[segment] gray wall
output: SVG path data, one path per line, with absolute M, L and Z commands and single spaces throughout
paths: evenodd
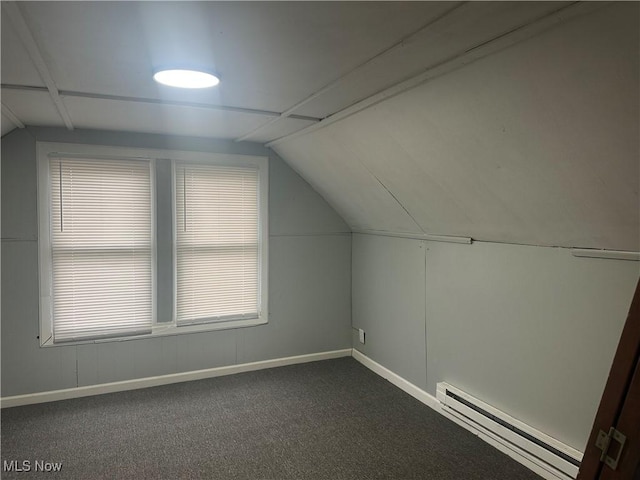
M 579 450 L 584 450 L 640 271 L 637 262 L 572 257 L 570 249 L 476 242 L 472 246 L 369 235 L 353 234 L 353 347 L 435 396 L 437 382 L 445 381 Z M 366 345 L 358 343 L 357 328 L 366 330 Z
M 259 145 L 195 138 L 99 131 L 73 131 L 45 128 L 29 128 L 15 131 L 2 138 L 2 335 L 2 396 L 8 396 L 195 370 L 246 362 L 346 348 L 350 347 L 350 315 L 351 241 L 349 228 L 315 191 L 277 156 Z M 270 176 L 269 323 L 263 326 L 167 337 L 104 343 L 40 348 L 38 338 L 37 194 L 35 140 L 261 155 L 270 155 Z

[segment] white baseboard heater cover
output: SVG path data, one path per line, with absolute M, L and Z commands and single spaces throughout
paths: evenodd
M 507 447 L 522 455 L 557 478 L 562 479 L 576 478 L 582 458 L 582 453 L 535 429 L 521 422 L 505 413 L 446 383 L 440 381 L 437 385 L 437 398 L 441 404 L 443 412 L 449 413 L 471 427 L 486 434 L 488 432 L 493 433 L 492 437 Z

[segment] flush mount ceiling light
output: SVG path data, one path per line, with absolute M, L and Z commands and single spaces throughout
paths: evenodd
M 180 88 L 192 89 L 207 88 L 215 86 L 220 82 L 219 78 L 212 74 L 207 72 L 187 69 L 164 69 L 156 72 L 153 76 L 154 80 L 159 83 L 165 85 Z

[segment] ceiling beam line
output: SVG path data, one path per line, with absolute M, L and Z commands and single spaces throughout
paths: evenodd
M 2 8 L 9 17 L 16 32 L 20 38 L 41 78 L 45 84 L 51 98 L 60 116 L 69 130 L 73 130 L 73 125 L 70 116 L 59 95 L 59 92 L 51 74 L 41 54 L 38 46 L 16 2 L 2 2 Z
M 357 103 L 325 118 L 321 122 L 309 126 L 266 143 L 265 146 L 272 147 L 278 144 L 326 127 L 406 91 L 419 86 L 433 79 L 441 76 L 535 36 L 559 23 L 587 14 L 610 5 L 606 3 L 596 2 L 574 2 L 550 13 L 533 20 L 505 34 L 501 34 L 490 40 L 482 42 L 427 68 L 417 75 L 380 91 Z
M 328 92 L 344 82 L 344 80 L 371 64 L 401 48 L 415 37 L 427 30 L 448 16 L 453 12 L 468 2 L 456 2 L 454 6 L 432 19 L 418 29 L 407 35 L 397 42 L 385 48 L 366 60 L 360 63 L 339 77 L 335 79 L 307 97 L 284 111 L 280 117 L 272 119 L 249 132 L 235 139 L 236 142 L 242 141 L 248 139 L 258 132 L 283 118 L 292 117 L 294 112 L 311 101 Z
M 21 128 L 26 128 L 24 124 L 10 108 L 3 103 L 1 105 L 1 110 L 2 114 L 8 118 L 16 127 Z
M 352 229 L 352 233 L 379 236 L 383 236 L 412 239 L 433 241 L 442 242 L 464 244 L 473 244 L 474 239 L 470 237 L 455 236 L 447 235 L 440 235 L 424 233 L 408 233 L 378 230 L 355 228 Z
M 62 97 L 84 98 L 102 100 L 118 101 L 162 105 L 185 107 L 232 112 L 237 113 L 275 117 L 279 117 L 282 113 L 271 111 L 230 106 L 191 102 L 175 101 L 160 99 L 141 97 L 134 97 L 71 91 L 61 90 L 57 93 Z M 47 88 L 45 87 L 10 84 L 2 84 L 0 87 L 7 90 L 13 90 L 43 92 L 47 92 Z M 294 119 L 315 122 L 320 122 L 322 118 L 299 115 L 290 115 Z

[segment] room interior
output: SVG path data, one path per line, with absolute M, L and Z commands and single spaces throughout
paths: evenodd
M 638 2 L 2 2 L 2 27 L 2 248 L 1 393 L 3 412 L 15 407 L 183 382 L 293 364 L 350 357 L 544 478 L 575 478 L 588 439 L 640 273 L 640 97 L 640 12 Z M 268 158 L 268 310 L 265 323 L 205 331 L 48 345 L 42 345 L 41 221 L 38 151 L 45 143 L 119 149 L 143 149 L 171 159 L 172 152 Z M 445 402 L 466 395 L 535 434 L 570 460 L 566 470 L 503 439 L 453 414 Z M 174 307 L 171 237 L 157 244 L 156 322 L 169 321 Z M 219 75 L 220 85 L 202 90 L 181 90 L 155 83 L 153 73 L 161 68 L 202 67 Z M 157 202 L 172 201 L 157 187 Z

